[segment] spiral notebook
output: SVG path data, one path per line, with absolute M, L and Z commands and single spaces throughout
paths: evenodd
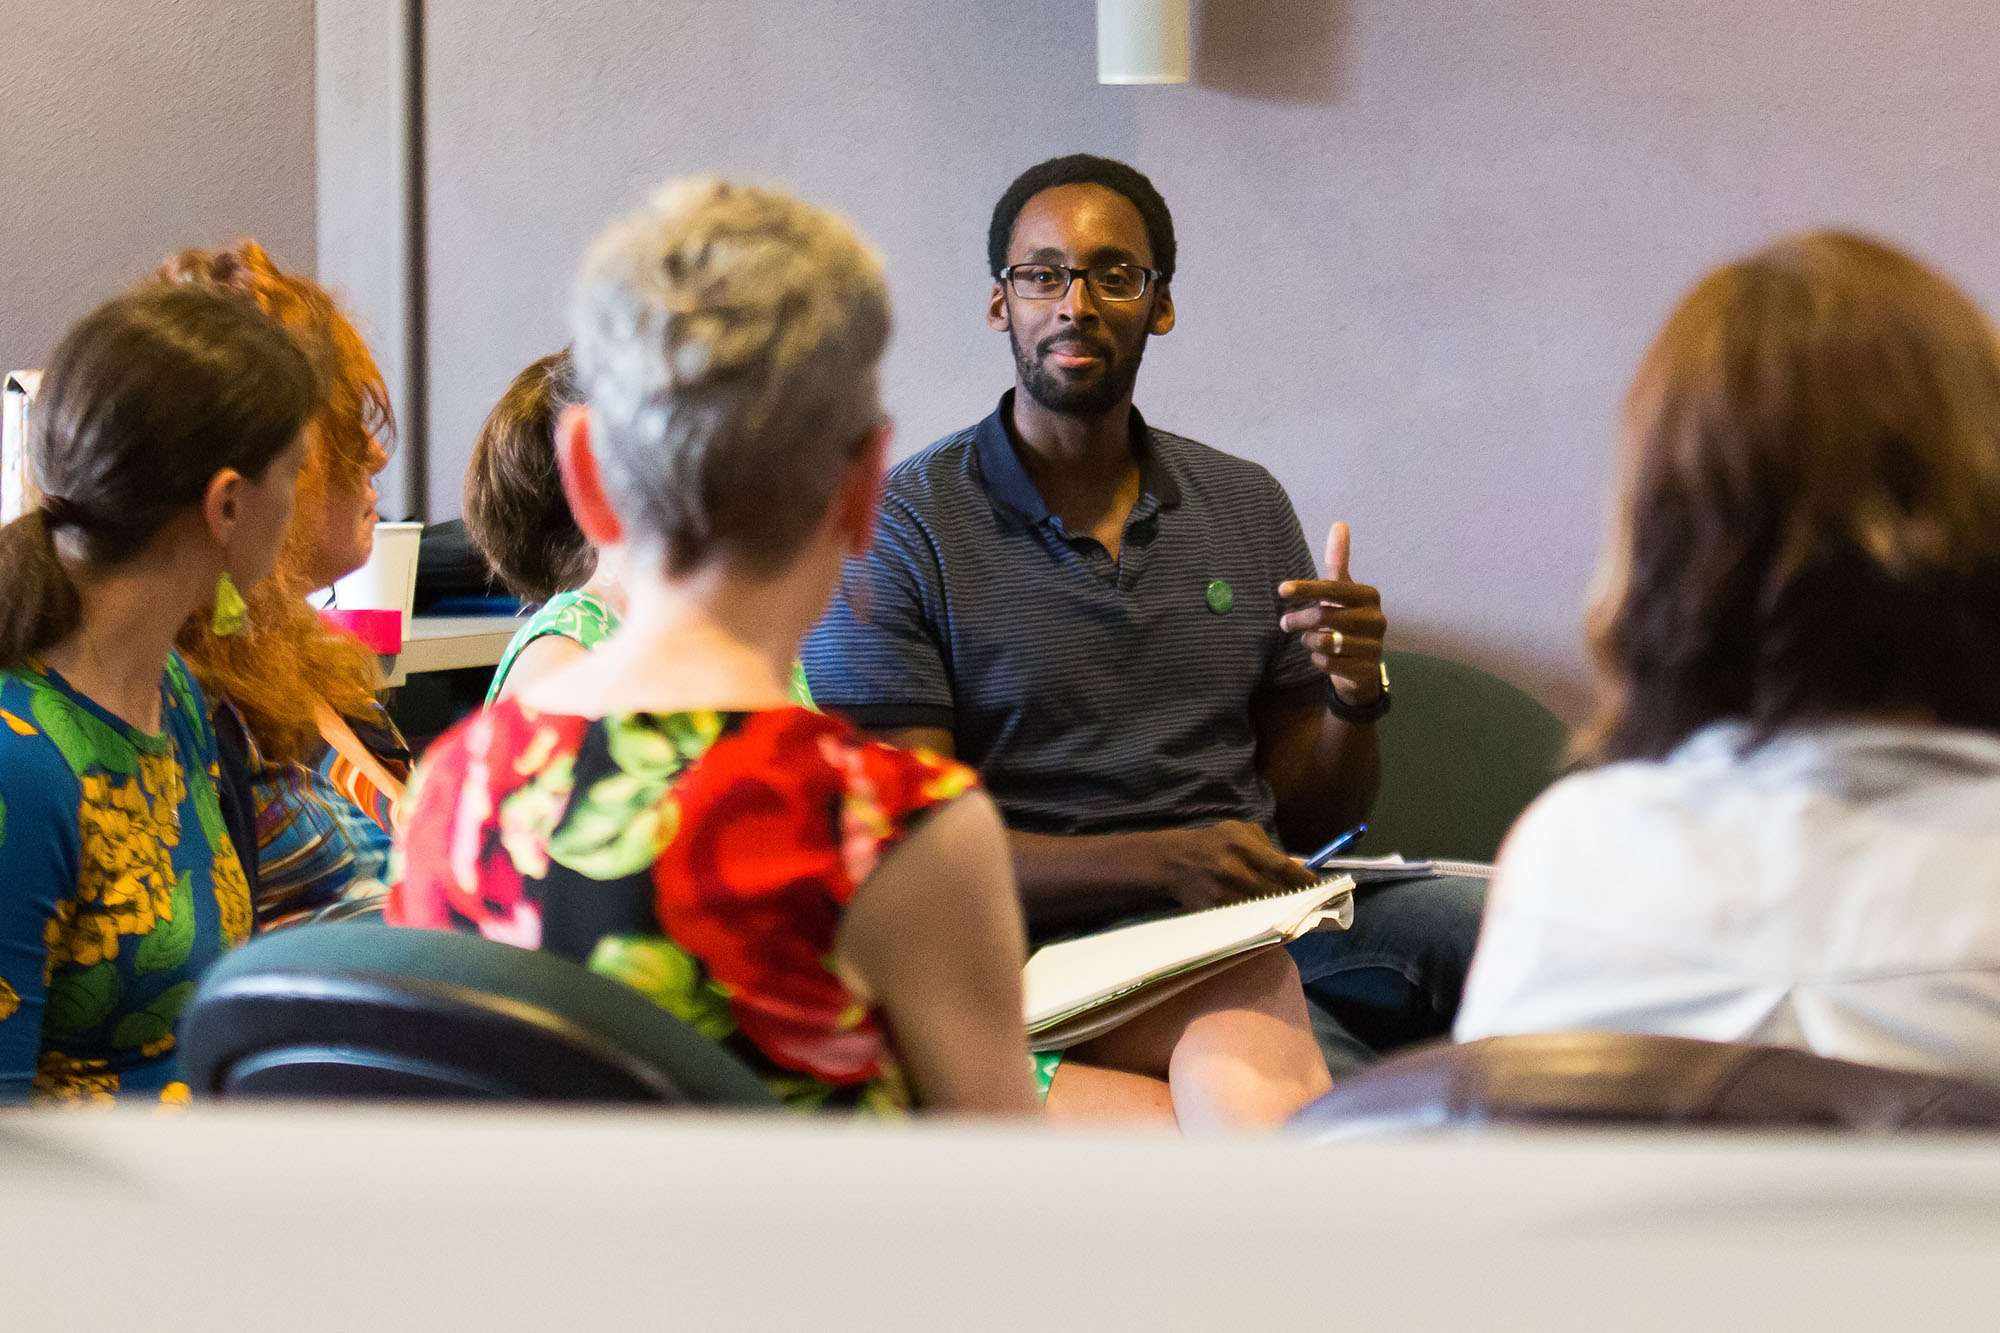
M 1407 860 L 1400 854 L 1368 857 L 1332 857 L 1321 863 L 1318 868 L 1326 873 L 1344 873 L 1351 876 L 1359 889 L 1420 879 L 1443 877 L 1465 877 L 1491 880 L 1495 866 L 1487 862 L 1437 859 Z
M 1278 947 L 1316 928 L 1345 928 L 1352 923 L 1354 879 L 1342 874 L 1297 891 L 1130 925 L 1042 947 L 1029 958 L 1024 974 L 1025 1014 L 1031 1049 L 1041 1051 L 1060 1049 L 1103 1033 L 1192 986 L 1267 949 Z

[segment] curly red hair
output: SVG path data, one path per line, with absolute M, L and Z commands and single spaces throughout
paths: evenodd
M 381 676 L 374 655 L 355 639 L 326 627 L 304 599 L 312 591 L 322 512 L 329 494 L 365 487 L 375 464 L 373 444 L 393 437 L 393 416 L 381 372 L 353 323 L 330 293 L 309 278 L 282 270 L 255 241 L 244 240 L 226 250 L 185 250 L 165 263 L 158 275 L 167 282 L 245 294 L 295 338 L 319 371 L 326 388 L 325 406 L 312 424 L 294 512 L 272 575 L 246 594 L 250 613 L 243 633 L 225 638 L 211 633 L 204 615 L 191 620 L 179 635 L 179 647 L 205 690 L 237 706 L 264 756 L 273 763 L 302 762 L 316 751 L 321 741 L 308 701 L 323 701 L 343 716 L 362 716 L 372 703 Z

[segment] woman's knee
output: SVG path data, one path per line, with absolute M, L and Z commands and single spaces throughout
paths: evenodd
M 1295 963 L 1287 951 L 1281 948 L 1268 948 L 1254 955 L 1243 965 L 1247 968 L 1254 968 L 1265 984 L 1280 990 L 1293 991 L 1302 990 L 1301 976 Z
M 1214 978 L 1210 995 L 1218 1006 L 1225 1003 L 1230 1007 L 1255 1009 L 1306 1022 L 1305 996 L 1299 971 L 1286 950 L 1273 948 L 1255 954 Z

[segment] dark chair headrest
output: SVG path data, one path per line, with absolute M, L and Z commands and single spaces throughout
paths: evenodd
M 313 1096 L 371 1095 L 472 1096 L 771 1105 L 775 1099 L 744 1063 L 635 991 L 559 956 L 494 943 L 477 936 L 358 923 L 298 926 L 254 939 L 218 962 L 205 976 L 183 1022 L 180 1043 L 184 1076 L 197 1095 L 263 1092 Z
M 2000 1087 L 1948 1077 L 1865 1065 L 1788 1048 L 1724 1043 L 1646 1034 L 1561 1033 L 1490 1038 L 1463 1044 L 1443 1044 L 1400 1055 L 1338 1085 L 1295 1118 L 1294 1130 L 1319 1139 L 1474 1125 L 1640 1125 L 1888 1131 L 1927 1129 L 2000 1130 Z

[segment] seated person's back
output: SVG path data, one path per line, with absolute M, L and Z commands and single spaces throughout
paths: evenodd
M 1859 237 L 1819 234 L 1783 243 L 1710 276 L 1673 315 L 1641 369 L 1629 403 L 1625 488 L 1592 640 L 1606 691 L 1586 752 L 1596 765 L 1547 792 L 1508 838 L 1457 1028 L 1458 1037 L 1588 1028 L 1775 1043 L 1883 1065 L 2000 1076 L 2000 504 L 2000 361 L 1992 328 L 1966 298 L 1913 260 Z
M 966 768 L 860 740 L 847 724 L 793 706 L 786 691 L 799 640 L 824 609 L 846 557 L 866 545 L 887 444 L 874 375 L 888 332 L 887 296 L 877 261 L 843 222 L 779 193 L 695 180 L 664 187 L 649 207 L 611 226 L 586 257 L 576 296 L 576 362 L 588 406 L 565 410 L 557 431 L 571 507 L 583 533 L 618 556 L 626 613 L 608 641 L 450 732 L 419 769 L 389 919 L 400 924 L 480 930 L 489 937 L 566 954 L 640 989 L 701 1032 L 731 1045 L 788 1104 L 1032 1112 L 1037 1105 L 1021 1021 L 1022 928 L 998 817 Z
M 2000 1069 L 2000 736 L 1911 724 L 1836 723 L 1795 729 L 1743 755 L 1747 729 L 1726 723 L 1703 731 L 1663 762 L 1620 763 L 1559 786 L 1514 830 L 1458 1033 L 1570 1029 L 1654 1031 L 1711 1039 L 1791 1045 L 1873 1063 L 1939 1070 Z
M 860 740 L 845 723 L 796 707 L 586 717 L 537 711 L 509 699 L 447 739 L 425 763 L 394 918 L 399 924 L 477 930 L 490 939 L 560 953 L 639 989 L 701 1033 L 726 1043 L 793 1104 L 899 1106 L 907 1101 L 879 1016 L 833 964 L 843 917 L 857 889 L 912 829 L 975 783 L 964 767 Z M 454 846 L 479 849 L 469 864 L 454 855 Z

